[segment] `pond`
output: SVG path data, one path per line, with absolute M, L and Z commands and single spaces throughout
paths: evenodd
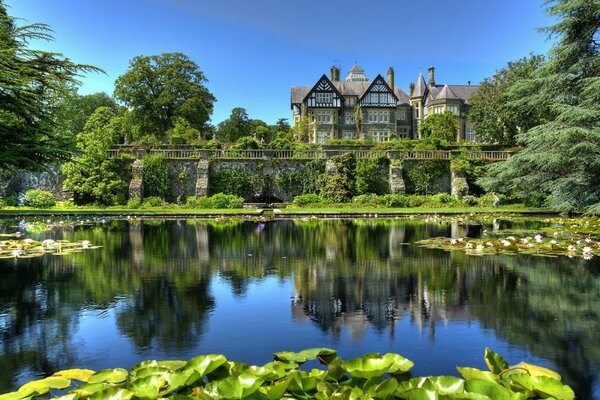
M 600 259 L 519 255 L 478 256 L 421 247 L 416 242 L 430 237 L 475 237 L 506 229 L 537 229 L 548 224 L 538 221 L 516 219 L 471 221 L 436 218 L 412 218 L 383 220 L 285 220 L 281 221 L 111 220 L 87 224 L 57 224 L 50 230 L 26 233 L 33 239 L 89 240 L 102 248 L 60 256 L 48 254 L 38 258 L 0 260 L 0 393 L 15 390 L 22 383 L 66 368 L 102 369 L 112 367 L 127 367 L 146 359 L 187 359 L 199 354 L 222 353 L 230 359 L 255 364 L 272 361 L 272 352 L 318 347 L 335 348 L 344 359 L 371 352 L 396 352 L 414 361 L 413 375 L 457 374 L 455 366 L 469 366 L 486 369 L 483 358 L 485 346 L 503 355 L 512 364 L 524 361 L 553 368 L 574 389 L 578 399 L 600 398 Z M 4 232 L 14 231 L 18 221 L 4 221 Z

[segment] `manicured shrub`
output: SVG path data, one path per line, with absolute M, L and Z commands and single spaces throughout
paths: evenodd
M 298 196 L 294 198 L 292 203 L 297 206 L 303 206 L 322 203 L 323 200 L 319 195 L 315 194 L 306 194 Z
M 192 208 L 206 209 L 211 207 L 212 204 L 210 198 L 203 196 L 199 197 L 195 196 L 189 196 L 186 200 L 186 206 Z
M 218 193 L 210 197 L 211 208 L 242 208 L 244 200 L 243 198 L 238 196 L 220 193 Z
M 24 197 L 25 205 L 32 207 L 39 208 L 47 208 L 52 207 L 56 205 L 56 201 L 53 194 L 49 192 L 41 190 L 35 189 L 30 189 L 25 192 Z

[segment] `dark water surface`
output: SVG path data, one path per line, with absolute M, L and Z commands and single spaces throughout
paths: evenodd
M 600 397 L 600 263 L 596 260 L 518 256 L 477 257 L 416 247 L 415 241 L 434 236 L 476 236 L 493 226 L 470 226 L 413 219 L 400 220 L 347 220 L 255 222 L 175 221 L 109 221 L 103 224 L 56 229 L 28 236 L 37 239 L 89 240 L 104 247 L 76 254 L 28 259 L 0 260 L 0 393 L 15 390 L 20 384 L 61 369 L 127 367 L 146 359 L 187 359 L 199 354 L 222 353 L 232 360 L 258 364 L 272 360 L 271 352 L 330 346 L 347 358 L 370 352 L 397 352 L 415 362 L 413 375 L 456 374 L 456 365 L 486 368 L 482 358 L 486 345 L 515 364 L 522 360 L 556 369 L 582 400 Z M 502 222 L 499 229 L 511 227 L 512 222 Z

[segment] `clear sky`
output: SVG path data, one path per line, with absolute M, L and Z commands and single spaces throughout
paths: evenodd
M 371 80 L 379 73 L 384 76 L 389 66 L 395 69 L 395 83 L 408 92 L 409 82 L 415 82 L 421 68 L 426 76 L 429 65 L 436 66 L 436 82 L 454 84 L 477 83 L 511 61 L 533 53 L 546 53 L 552 43 L 536 29 L 550 25 L 553 21 L 544 13 L 543 0 L 369 0 L 94 0 L 4 0 L 10 15 L 24 19 L 23 23 L 44 22 L 55 30 L 55 41 L 50 43 L 34 43 L 32 47 L 59 52 L 76 62 L 95 65 L 105 70 L 107 75 L 90 74 L 83 78 L 82 94 L 104 91 L 112 95 L 115 79 L 127 70 L 130 59 L 137 55 L 153 55 L 165 52 L 183 52 L 197 63 L 208 79 L 207 87 L 217 97 L 212 124 L 227 118 L 234 107 L 245 107 L 250 117 L 273 123 L 280 117 L 290 118 L 290 86 L 311 86 L 335 64 L 341 67 L 342 79 L 355 61 L 361 65 Z

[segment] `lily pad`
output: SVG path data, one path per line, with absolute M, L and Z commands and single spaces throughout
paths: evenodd
M 115 368 L 111 369 L 107 369 L 99 371 L 90 376 L 88 380 L 89 383 L 99 383 L 103 382 L 110 383 L 120 383 L 126 380 L 128 376 L 128 371 L 122 368 Z

